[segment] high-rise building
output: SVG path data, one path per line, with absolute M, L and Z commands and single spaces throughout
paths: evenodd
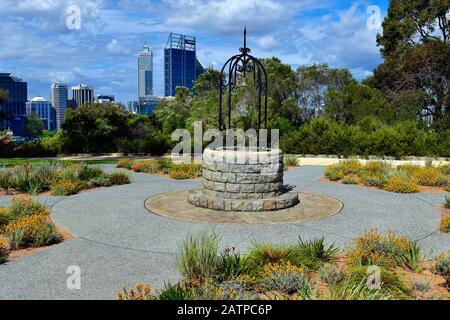
M 37 96 L 32 99 L 26 103 L 26 112 L 27 116 L 28 116 L 34 113 L 42 120 L 44 126 L 44 130 L 56 130 L 56 113 L 50 102 L 41 96 Z
M 0 89 L 5 89 L 8 93 L 8 98 L 6 102 L 0 104 L 0 130 L 4 130 L 8 129 L 12 130 L 14 135 L 20 136 L 24 135 L 23 129 L 26 119 L 27 84 L 27 83 L 13 76 L 9 73 L 0 73 Z
M 72 94 L 73 100 L 75 100 L 77 106 L 80 106 L 84 104 L 89 103 L 94 101 L 94 90 L 86 85 L 82 84 L 80 84 L 76 86 L 72 86 Z
M 149 97 L 153 95 L 153 54 L 149 47 L 146 43 L 139 55 L 138 60 L 138 99 L 140 102 L 145 100 Z
M 175 96 L 176 92 L 176 87 L 183 86 L 192 89 L 194 82 L 201 73 L 203 68 L 196 57 L 196 38 L 192 36 L 170 33 L 165 50 L 165 96 Z
M 67 85 L 59 82 L 54 82 L 51 87 L 51 103 L 55 111 L 56 115 L 56 129 L 60 129 L 64 121 L 64 117 L 68 106 L 68 89 Z
M 106 103 L 114 103 L 115 99 L 114 95 L 98 95 L 96 99 L 96 103 L 97 102 L 101 104 Z

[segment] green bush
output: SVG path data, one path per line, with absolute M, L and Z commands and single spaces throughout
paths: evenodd
M 35 247 L 43 246 L 59 242 L 62 238 L 58 232 L 55 225 L 51 222 L 47 216 L 37 215 L 27 216 L 19 219 L 7 225 L 4 229 L 4 233 L 8 240 L 12 249 L 18 249 L 32 246 Z
M 193 300 L 194 298 L 193 294 L 192 294 L 191 290 L 188 289 L 184 287 L 179 284 L 175 285 L 171 285 L 170 283 L 166 283 L 164 286 L 163 290 L 159 293 L 158 298 L 158 300 L 178 300 L 176 301 L 185 300 Z
M 296 262 L 296 254 L 291 246 L 278 246 L 271 244 L 263 244 L 253 243 L 253 247 L 247 254 L 247 262 L 251 271 L 253 272 L 257 272 L 265 265 L 272 263 L 291 262 L 295 264 Z
M 1 237 L 0 238 L 0 264 L 2 264 L 7 261 L 7 260 L 9 253 L 9 244 L 7 240 Z
M 201 279 L 213 276 L 216 271 L 218 260 L 218 256 L 219 236 L 215 231 L 209 230 L 197 235 L 191 235 L 181 244 L 181 248 L 177 258 L 177 265 L 180 272 L 186 279 Z
M 448 209 L 450 209 L 450 198 L 446 196 L 445 195 L 445 200 L 443 204 L 444 207 Z
M 221 281 L 229 280 L 237 277 L 241 275 L 249 272 L 249 268 L 245 257 L 242 257 L 239 253 L 235 252 L 235 248 L 226 248 L 221 254 L 217 262 L 217 278 Z
M 299 162 L 298 157 L 293 155 L 285 155 L 284 158 L 284 166 L 287 167 L 294 167 L 298 166 Z
M 17 219 L 28 216 L 37 215 L 46 215 L 50 214 L 48 207 L 33 199 L 29 198 L 13 198 L 12 202 L 9 208 L 9 212 L 11 216 Z
M 366 231 L 363 235 L 356 238 L 355 245 L 348 253 L 348 259 L 353 265 L 360 266 L 376 265 L 388 269 L 404 266 L 405 262 L 405 254 L 412 250 L 412 243 L 405 237 L 398 236 L 391 232 L 389 232 L 385 235 L 381 235 L 376 229 Z
M 89 180 L 90 185 L 94 187 L 108 187 L 112 185 L 112 183 L 110 179 L 110 175 L 106 174 L 103 174 L 99 176 L 91 179 L 92 180 Z
M 354 125 L 341 125 L 336 122 L 321 117 L 311 120 L 297 129 L 281 136 L 280 146 L 285 153 L 296 154 L 334 154 L 343 156 L 358 155 L 364 155 L 393 156 L 399 158 L 405 156 L 433 156 L 450 157 L 450 130 L 435 132 L 431 129 L 423 128 L 419 121 L 403 121 L 391 126 L 379 122 L 375 125 L 368 125 L 362 121 Z
M 402 253 L 401 258 L 405 267 L 406 267 L 417 273 L 421 272 L 421 265 L 422 255 L 420 246 L 415 242 L 411 242 L 410 247 L 406 251 Z
M 80 185 L 75 181 L 67 179 L 57 181 L 50 186 L 50 194 L 54 196 L 67 196 L 77 194 L 80 190 Z
M 131 183 L 130 177 L 128 174 L 124 173 L 112 173 L 111 175 L 110 173 L 109 179 L 112 185 L 120 185 L 127 184 Z
M 311 241 L 304 241 L 299 236 L 298 244 L 294 247 L 295 253 L 296 253 L 301 264 L 309 268 L 313 269 L 317 269 L 321 263 L 326 263 L 333 262 L 336 258 L 340 250 L 333 244 L 326 246 L 324 238 L 309 240 Z
M 390 272 L 383 268 L 381 268 L 380 278 L 381 282 L 380 285 L 382 291 L 387 293 L 394 298 L 401 299 L 409 299 L 411 296 L 411 290 L 397 274 Z M 369 275 L 367 271 L 367 267 L 356 267 L 358 268 L 351 269 L 349 275 L 346 277 L 353 278 L 356 282 L 363 281 L 367 282 Z
M 309 292 L 312 291 L 312 287 L 310 283 L 307 275 L 300 269 L 290 265 L 289 263 L 285 264 L 284 263 L 280 264 L 269 264 L 264 267 L 260 275 L 260 279 L 259 283 L 261 287 L 265 290 L 270 291 L 276 291 L 283 292 L 288 294 L 292 294 L 301 291 L 305 291 Z
M 0 208 L 0 233 L 2 229 L 2 228 L 9 224 L 10 222 L 14 220 L 14 216 L 13 216 L 8 208 Z

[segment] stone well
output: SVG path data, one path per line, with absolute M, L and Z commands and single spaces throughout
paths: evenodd
M 299 201 L 298 192 L 294 191 L 286 192 L 283 185 L 283 155 L 280 149 L 219 148 L 217 149 L 205 149 L 203 156 L 203 188 L 199 190 L 193 190 L 188 193 L 188 199 L 191 204 L 200 207 L 223 211 L 259 212 L 281 210 L 297 205 Z

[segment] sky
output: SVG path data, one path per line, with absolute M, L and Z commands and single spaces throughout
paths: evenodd
M 49 98 L 52 81 L 65 82 L 70 86 L 82 83 L 94 87 L 95 94 L 114 94 L 117 101 L 125 102 L 137 99 L 137 57 L 145 42 L 150 45 L 154 55 L 154 94 L 163 96 L 164 80 L 164 49 L 170 32 L 192 35 L 197 37 L 197 56 L 204 66 L 220 69 L 225 61 L 242 46 L 244 25 L 248 28 L 248 44 L 254 56 L 261 58 L 276 56 L 294 68 L 315 63 L 328 63 L 331 67 L 349 68 L 356 79 L 361 80 L 368 76 L 381 61 L 379 50 L 376 45 L 376 35 L 381 32 L 380 23 L 386 14 L 388 0 L 343 0 L 335 1 L 313 0 L 95 0 L 0 0 L 0 72 L 12 73 L 28 83 L 28 99 L 38 95 Z

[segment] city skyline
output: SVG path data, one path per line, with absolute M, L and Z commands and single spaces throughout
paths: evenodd
M 78 1 L 82 16 L 80 30 L 68 30 L 66 24 L 66 10 L 71 1 L 22 1 L 0 0 L 0 5 L 4 10 L 0 19 L 5 33 L 14 32 L 14 39 L 0 39 L 0 45 L 8 49 L 0 52 L 0 71 L 12 73 L 28 82 L 30 99 L 37 95 L 47 96 L 50 83 L 58 81 L 70 84 L 85 83 L 95 88 L 98 94 L 115 94 L 117 102 L 125 103 L 137 98 L 136 60 L 146 38 L 154 53 L 154 96 L 164 96 L 164 49 L 169 32 L 194 35 L 199 43 L 197 55 L 204 66 L 219 68 L 241 43 L 243 26 L 247 25 L 249 33 L 249 45 L 256 57 L 278 57 L 285 63 L 291 64 L 294 69 L 300 65 L 327 62 L 330 66 L 349 68 L 358 80 L 365 78 L 381 60 L 375 39 L 380 29 L 369 28 L 367 24 L 372 13 L 368 11 L 370 5 L 379 5 L 380 20 L 384 18 L 386 11 L 386 3 L 379 1 L 341 1 L 337 3 L 328 3 L 324 1 L 278 1 L 268 0 L 240 3 L 234 0 L 222 1 L 133 1 L 129 0 L 113 1 Z M 250 21 L 241 13 L 251 9 L 254 18 Z

